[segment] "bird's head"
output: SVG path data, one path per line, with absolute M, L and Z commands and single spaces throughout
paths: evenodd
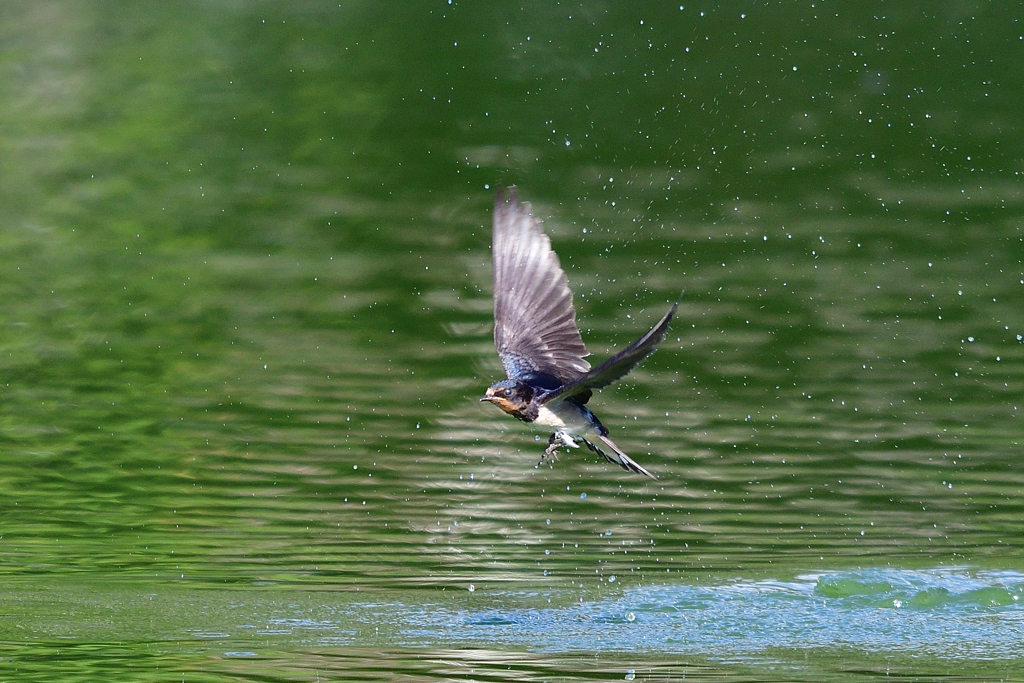
M 495 383 L 486 390 L 485 395 L 480 401 L 493 403 L 507 413 L 514 414 L 520 413 L 528 407 L 534 395 L 533 389 L 528 385 L 519 381 L 507 379 Z

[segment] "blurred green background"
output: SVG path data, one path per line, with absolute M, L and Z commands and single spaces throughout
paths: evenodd
M 419 669 L 405 608 L 446 590 L 556 601 L 600 604 L 624 591 L 879 569 L 1012 573 L 997 602 L 1013 617 L 1024 547 L 1020 431 L 1022 378 L 1024 25 L 1006 8 L 985 3 L 470 3 L 442 2 L 41 2 L 0 4 L 0 577 L 8 584 L 0 639 L 18 651 L 0 675 L 88 675 L 99 658 L 87 653 L 76 668 L 44 655 L 54 642 L 131 643 L 113 659 L 158 677 L 143 653 L 208 632 L 234 637 L 229 586 L 270 615 L 279 601 L 369 590 L 394 609 L 391 636 L 354 636 L 345 643 L 377 654 L 332 660 L 342 675 L 370 676 L 380 651 L 407 663 L 409 679 L 447 679 L 450 673 Z M 683 289 L 679 316 L 658 354 L 591 403 L 623 449 L 661 477 L 652 484 L 578 451 L 551 467 L 534 468 L 547 439 L 476 400 L 502 372 L 491 342 L 490 207 L 497 184 L 516 184 L 544 222 L 573 286 L 583 336 L 598 361 L 646 331 Z M 521 653 L 523 680 L 580 676 L 579 660 L 531 660 L 537 650 L 494 635 L 493 650 Z M 247 679 L 200 643 L 167 656 L 199 677 Z M 331 643 L 287 634 L 262 646 L 285 654 L 260 675 L 291 681 L 290 661 Z M 166 595 L 147 616 L 68 617 L 68 596 L 92 609 Z M 796 667 L 810 677 L 846 675 L 846 643 L 814 663 Z M 709 664 L 708 676 L 772 679 L 765 647 L 750 670 Z M 684 640 L 647 642 L 671 677 L 671 653 L 690 652 Z M 363 606 L 338 607 L 337 623 L 362 633 Z M 829 602 L 823 622 L 838 632 L 857 615 Z M 886 638 L 854 645 L 855 659 L 892 650 Z M 539 649 L 607 654 L 604 642 L 564 645 Z M 206 596 L 208 625 L 180 605 Z M 729 647 L 712 643 L 699 653 L 718 663 Z M 504 656 L 479 657 L 500 672 Z M 963 609 L 989 608 L 988 593 Z

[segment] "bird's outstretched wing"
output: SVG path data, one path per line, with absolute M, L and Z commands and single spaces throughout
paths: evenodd
M 588 354 L 576 324 L 572 293 L 563 270 L 539 219 L 532 216 L 530 204 L 519 201 L 515 187 L 496 191 L 493 220 L 493 241 L 495 344 L 509 379 L 522 379 L 529 376 L 550 375 L 563 385 L 572 382 L 589 371 L 590 365 L 584 359 Z
M 584 374 L 541 398 L 541 403 L 548 403 L 555 400 L 573 397 L 584 403 L 589 399 L 591 390 L 603 388 L 629 373 L 640 362 L 655 351 L 657 346 L 667 332 L 669 324 L 678 306 L 677 301 L 656 325 L 648 332 L 632 344 L 613 356 L 593 370 Z

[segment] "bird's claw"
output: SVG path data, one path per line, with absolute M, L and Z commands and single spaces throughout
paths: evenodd
M 558 461 L 557 452 L 563 444 L 556 434 L 552 434 L 549 440 L 549 444 L 543 453 L 538 463 L 538 468 L 547 461 L 551 464 Z

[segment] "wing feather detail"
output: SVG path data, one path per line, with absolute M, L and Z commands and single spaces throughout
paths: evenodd
M 548 374 L 564 385 L 572 382 L 591 370 L 585 358 L 588 354 L 577 327 L 572 293 L 566 276 L 539 219 L 533 217 L 529 203 L 520 203 L 515 187 L 506 190 L 498 189 L 495 198 L 493 222 L 493 240 L 495 344 L 509 379 L 521 379 L 529 375 Z

